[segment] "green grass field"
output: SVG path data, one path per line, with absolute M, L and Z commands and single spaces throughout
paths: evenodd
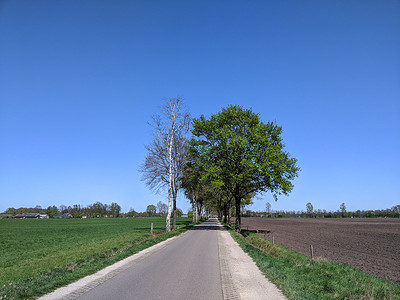
M 177 224 L 179 229 L 175 233 L 162 234 L 165 229 L 165 218 L 131 218 L 126 219 L 49 219 L 45 220 L 29 219 L 10 219 L 0 220 L 0 298 L 31 298 L 45 293 L 88 274 L 92 273 L 112 263 L 135 253 L 181 232 L 190 224 L 191 218 L 178 218 Z M 154 222 L 154 230 L 155 236 L 150 236 L 150 224 Z

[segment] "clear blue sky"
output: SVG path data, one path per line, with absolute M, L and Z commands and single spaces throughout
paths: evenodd
M 289 152 L 296 157 L 302 170 L 289 197 L 282 196 L 276 203 L 268 193 L 257 200 L 251 209 L 263 210 L 268 200 L 275 210 L 305 210 L 306 202 L 311 202 L 315 209 L 337 210 L 343 201 L 349 210 L 389 208 L 400 203 L 400 2 L 396 0 L 378 1 L 203 1 L 16 1 L 0 0 L 0 212 L 10 207 L 24 207 L 102 203 L 118 202 L 126 212 L 132 207 L 139 212 L 161 200 L 166 202 L 166 195 L 154 195 L 140 180 L 139 168 L 146 154 L 144 146 L 152 139 L 147 123 L 168 97 L 182 96 L 193 117 L 215 113 L 230 104 L 239 104 L 260 114 L 263 121 L 275 120 L 284 130 L 283 137 Z M 186 212 L 189 202 L 180 196 L 178 206 Z

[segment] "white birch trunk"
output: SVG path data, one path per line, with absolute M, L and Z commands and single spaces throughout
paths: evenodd
M 169 99 L 169 102 L 163 108 L 163 113 L 164 119 L 158 115 L 153 117 L 154 126 L 156 129 L 156 140 L 154 143 L 154 149 L 147 147 L 146 149 L 150 151 L 151 158 L 146 166 L 151 168 L 144 169 L 145 174 L 152 173 L 145 177 L 148 185 L 152 188 L 158 188 L 166 184 L 168 185 L 168 207 L 166 219 L 166 232 L 171 232 L 171 219 L 173 202 L 176 204 L 176 193 L 178 189 L 175 185 L 179 175 L 183 170 L 178 167 L 174 168 L 178 159 L 185 159 L 180 157 L 184 150 L 178 147 L 183 145 L 177 145 L 178 149 L 174 149 L 174 143 L 184 136 L 188 132 L 190 124 L 190 118 L 189 114 L 180 112 L 181 108 L 182 100 L 178 98 L 176 99 Z M 177 136 L 177 133 L 182 135 Z M 181 152 L 179 153 L 172 153 L 174 152 Z M 185 163 L 179 162 L 183 165 Z
M 172 153 L 173 137 L 173 133 L 170 138 L 169 149 L 168 148 L 169 154 L 169 179 L 168 198 L 168 211 L 166 219 L 166 232 L 170 232 L 171 230 L 171 221 L 172 201 Z

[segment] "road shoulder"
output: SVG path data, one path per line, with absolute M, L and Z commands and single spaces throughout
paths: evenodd
M 224 228 L 219 231 L 218 239 L 220 255 L 221 273 L 222 284 L 223 284 L 224 299 L 287 299 L 277 287 L 266 278 L 264 274 L 260 271 L 255 263 L 250 256 L 242 250 L 238 244 L 233 239 L 228 231 Z M 231 274 L 226 275 L 227 272 Z

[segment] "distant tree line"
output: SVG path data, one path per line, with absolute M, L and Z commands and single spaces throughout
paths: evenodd
M 166 217 L 168 208 L 166 204 L 160 201 L 158 202 L 156 206 L 151 204 L 147 206 L 146 211 L 142 212 L 136 212 L 132 207 L 128 213 L 121 213 L 121 206 L 114 202 L 109 205 L 98 201 L 86 207 L 79 205 L 68 206 L 62 205 L 58 207 L 54 205 L 47 208 L 42 208 L 39 204 L 33 208 L 19 207 L 21 208 L 9 208 L 3 213 L 14 216 L 25 213 L 32 213 L 47 214 L 50 218 L 65 215 L 70 215 L 75 218 L 81 218 L 85 216 L 88 218 L 115 217 L 113 218 L 124 217 Z M 181 209 L 177 208 L 175 216 L 180 217 L 184 214 Z
M 22 207 L 17 209 L 12 207 L 7 209 L 5 212 L 6 213 L 14 216 L 18 214 L 29 213 L 35 213 L 46 214 L 50 217 L 60 216 L 68 214 L 76 218 L 80 218 L 84 216 L 89 218 L 100 217 L 119 217 L 121 212 L 121 206 L 114 202 L 109 205 L 98 201 L 94 203 L 85 207 L 78 204 L 71 206 L 60 205 L 59 207 L 54 205 L 43 209 L 39 204 L 33 208 L 28 208 Z
M 152 204 L 148 205 L 145 212 L 137 212 L 132 208 L 130 209 L 128 213 L 122 214 L 125 217 L 167 217 L 168 210 L 168 206 L 164 203 L 160 201 L 159 201 L 156 206 Z M 176 217 L 180 217 L 184 214 L 183 213 L 181 209 L 177 208 L 176 211 Z
M 255 211 L 247 210 L 243 212 L 243 217 L 290 217 L 313 218 L 381 218 L 385 217 L 390 218 L 400 218 L 400 205 L 396 205 L 389 209 L 373 210 L 367 210 L 347 211 L 345 203 L 342 203 L 337 211 L 330 211 L 318 209 L 315 210 L 310 202 L 306 204 L 306 211 L 285 211 L 281 210 L 275 211 L 271 209 L 271 204 L 267 202 L 265 211 Z

